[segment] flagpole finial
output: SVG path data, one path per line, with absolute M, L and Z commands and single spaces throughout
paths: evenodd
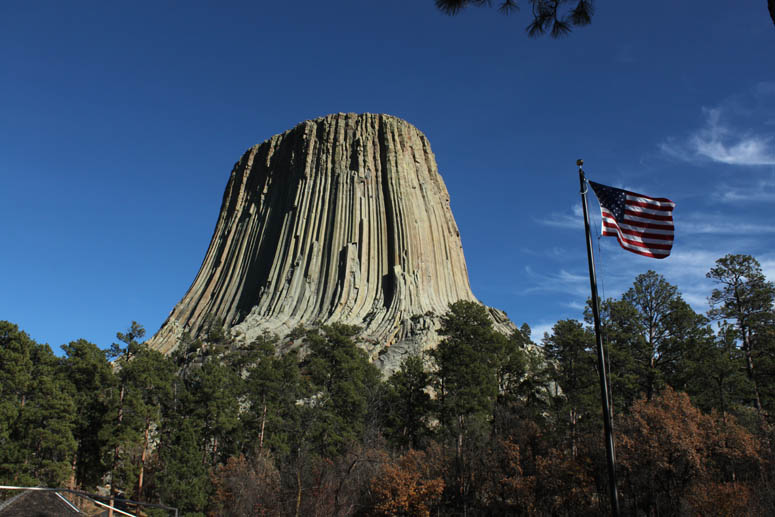
M 578 167 L 582 167 L 584 162 L 584 160 L 582 159 L 578 159 L 576 160 L 576 164 Z

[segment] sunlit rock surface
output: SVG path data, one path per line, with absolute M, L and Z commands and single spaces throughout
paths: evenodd
M 335 114 L 302 123 L 248 150 L 233 169 L 224 194 L 221 210 L 208 251 L 193 284 L 149 343 L 154 348 L 166 353 L 173 351 L 183 330 L 197 338 L 205 335 L 208 316 L 219 319 L 238 341 L 248 342 L 265 330 L 284 336 L 298 325 L 339 322 L 361 326 L 360 344 L 380 367 L 392 372 L 405 356 L 438 344 L 439 317 L 457 300 L 476 300 L 471 291 L 459 233 L 450 208 L 449 197 L 426 136 L 410 124 L 393 116 L 372 114 Z M 502 311 L 489 309 L 497 328 L 505 333 L 515 328 Z

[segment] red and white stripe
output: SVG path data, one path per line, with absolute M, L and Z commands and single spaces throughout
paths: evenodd
M 617 221 L 608 209 L 601 207 L 602 221 L 602 236 L 616 236 L 621 246 L 629 251 L 642 255 L 654 258 L 664 258 L 668 256 L 672 248 L 674 235 L 673 212 L 675 203 L 665 198 L 654 198 L 626 191 L 626 197 L 623 221 Z

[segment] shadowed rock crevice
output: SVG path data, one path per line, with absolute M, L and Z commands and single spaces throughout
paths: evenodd
M 248 150 L 234 167 L 226 187 L 218 220 L 204 261 L 191 287 L 150 342 L 151 346 L 166 353 L 175 349 L 184 330 L 194 337 L 205 337 L 209 320 L 222 321 L 238 340 L 250 341 L 266 330 L 283 336 L 299 325 L 338 322 L 362 326 L 361 344 L 381 368 L 393 370 L 404 356 L 438 344 L 439 318 L 453 301 L 473 299 L 458 230 L 451 212 L 447 190 L 437 170 L 435 159 L 425 136 L 407 122 L 388 115 L 364 114 L 335 114 L 303 123 Z M 491 308 L 496 327 L 505 332 L 515 328 L 504 314 Z
M 382 191 L 382 199 L 385 209 L 385 231 L 388 236 L 387 243 L 387 273 L 381 277 L 383 293 L 384 305 L 386 309 L 390 307 L 392 303 L 394 295 L 395 285 L 393 274 L 396 263 L 396 245 L 395 241 L 396 231 L 394 224 L 394 212 L 392 202 L 390 186 L 390 180 L 388 176 L 388 146 L 386 141 L 387 137 L 384 128 L 383 124 L 380 123 L 378 133 L 380 175 Z

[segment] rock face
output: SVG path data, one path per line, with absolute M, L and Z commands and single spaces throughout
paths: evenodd
M 389 371 L 395 369 L 404 355 L 437 345 L 439 318 L 453 301 L 475 299 L 471 291 L 459 233 L 450 209 L 448 192 L 441 178 L 427 138 L 411 124 L 389 115 L 361 114 L 335 114 L 303 123 L 248 150 L 235 166 L 228 181 L 214 235 L 195 281 L 148 344 L 165 353 L 173 351 L 183 330 L 196 337 L 205 335 L 207 323 L 216 317 L 239 340 L 249 341 L 266 330 L 283 336 L 299 325 L 338 322 L 362 326 L 361 345 L 379 366 Z M 514 327 L 502 312 L 489 309 L 497 328 L 505 333 Z

